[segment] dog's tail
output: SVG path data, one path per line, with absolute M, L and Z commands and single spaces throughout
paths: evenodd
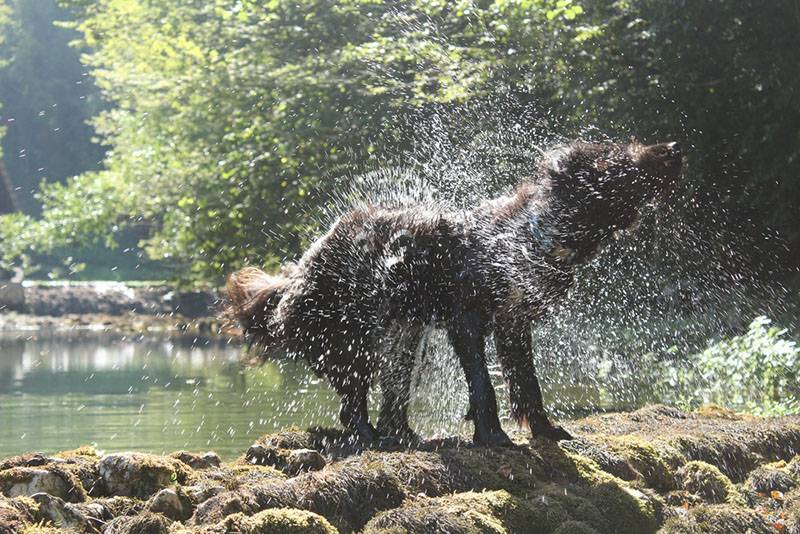
M 230 322 L 239 324 L 248 338 L 252 341 L 268 347 L 279 343 L 282 335 L 281 326 L 275 315 L 277 307 L 293 280 L 284 272 L 278 275 L 270 275 L 257 268 L 248 267 L 229 275 L 226 286 L 227 304 L 225 315 Z

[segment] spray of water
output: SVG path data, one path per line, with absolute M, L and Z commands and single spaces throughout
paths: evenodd
M 665 203 L 648 208 L 638 230 L 619 234 L 596 260 L 578 269 L 575 286 L 546 319 L 534 325 L 534 359 L 542 374 L 548 409 L 562 418 L 604 409 L 632 408 L 663 399 L 665 393 L 654 386 L 653 367 L 658 364 L 684 365 L 685 356 L 703 347 L 708 341 L 737 331 L 756 314 L 779 315 L 785 311 L 787 292 L 752 264 L 752 252 L 758 244 L 725 227 L 725 213 L 718 214 L 719 226 L 698 225 L 699 213 L 717 208 L 713 202 L 698 202 L 691 191 L 691 167 L 682 188 Z M 564 142 L 556 120 L 532 106 L 523 105 L 505 94 L 476 103 L 443 109 L 407 119 L 403 141 L 375 160 L 373 171 L 356 174 L 343 173 L 329 178 L 323 199 L 311 214 L 319 228 L 325 228 L 348 210 L 376 206 L 388 208 L 420 207 L 434 213 L 459 213 L 507 192 L 523 179 L 535 176 L 537 163 L 552 148 Z M 445 434 L 462 429 L 467 397 L 463 374 L 443 332 L 432 331 L 427 337 L 414 380 L 413 420 L 431 434 Z M 507 398 L 491 340 L 488 349 L 499 398 L 507 418 Z M 577 135 L 594 140 L 607 140 L 597 129 L 588 128 Z

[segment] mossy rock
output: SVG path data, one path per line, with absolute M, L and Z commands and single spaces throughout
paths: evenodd
M 222 462 L 220 458 L 217 454 L 213 452 L 195 453 L 187 451 L 177 451 L 170 454 L 169 456 L 182 462 L 193 469 L 198 470 L 214 468 L 219 468 Z
M 193 515 L 186 524 L 196 526 L 218 523 L 228 516 L 237 513 L 252 515 L 269 508 L 296 508 L 298 501 L 298 495 L 294 488 L 280 481 L 247 487 L 243 487 L 215 495 L 197 505 Z
M 786 465 L 786 470 L 800 485 L 800 455 L 795 455 Z
M 104 456 L 98 464 L 98 470 L 109 496 L 132 496 L 145 500 L 158 491 L 174 484 L 185 484 L 193 473 L 192 469 L 182 462 L 173 458 L 141 453 L 117 453 Z
M 572 453 L 592 460 L 597 463 L 602 470 L 614 476 L 623 480 L 630 481 L 635 480 L 639 475 L 628 460 L 621 455 L 612 450 L 609 446 L 604 443 L 578 437 L 572 440 L 563 442 L 559 444 L 561 448 Z
M 46 493 L 63 499 L 69 502 L 81 502 L 86 500 L 87 494 L 79 478 L 63 465 L 49 464 L 41 467 L 14 467 L 0 472 L 0 492 L 9 497 L 30 496 L 39 493 Z
M 678 470 L 677 474 L 678 484 L 680 488 L 698 496 L 708 503 L 720 503 L 743 504 L 743 500 L 733 483 L 716 467 L 701 461 L 691 461 Z
M 621 534 L 629 533 L 636 534 L 651 532 L 655 532 L 660 522 L 664 504 L 662 500 L 655 495 L 624 486 L 618 481 L 608 482 L 583 490 L 582 495 L 588 499 L 597 509 L 601 511 L 609 526 L 609 532 Z
M 545 496 L 537 497 L 527 501 L 518 498 L 503 490 L 477 493 L 473 492 L 458 493 L 451 496 L 432 499 L 422 498 L 409 503 L 402 507 L 381 513 L 370 521 L 364 529 L 364 534 L 412 533 L 445 532 L 449 534 L 501 533 L 550 533 L 570 518 L 558 500 Z
M 199 480 L 208 481 L 213 481 L 218 484 L 224 486 L 228 489 L 232 489 L 286 479 L 286 477 L 283 472 L 270 465 L 261 465 L 251 464 L 241 461 L 237 461 L 232 463 L 223 465 L 218 469 L 213 469 L 201 471 L 197 475 Z
M 391 464 L 382 461 L 379 455 L 362 455 L 348 458 L 329 466 L 322 471 L 308 472 L 288 480 L 284 485 L 296 494 L 297 503 L 295 507 L 309 510 L 325 517 L 340 530 L 359 530 L 378 512 L 400 506 L 407 495 L 403 486 L 393 470 Z
M 758 468 L 751 472 L 745 484 L 750 488 L 759 493 L 769 494 L 774 491 L 787 492 L 798 486 L 796 481 L 787 470 L 768 467 L 764 466 Z
M 674 478 L 670 466 L 661 455 L 654 445 L 636 436 L 616 436 L 607 438 L 607 442 L 611 449 L 626 459 L 641 476 L 647 486 L 662 491 L 667 491 L 675 488 Z
M 688 436 L 684 435 L 675 439 L 674 446 L 689 460 L 699 460 L 716 467 L 732 481 L 737 483 L 742 481 L 746 478 L 747 474 L 763 461 L 762 457 L 747 448 L 747 444 L 744 439 L 738 439 L 732 436 L 723 435 L 705 436 Z
M 162 515 L 148 512 L 144 512 L 135 516 L 124 516 L 114 519 L 107 524 L 103 531 L 103 534 L 169 534 L 170 528 L 172 521 Z
M 548 496 L 560 503 L 571 519 L 591 525 L 595 529 L 601 532 L 611 532 L 612 530 L 609 522 L 599 508 L 591 501 L 585 497 L 580 497 L 572 492 L 560 486 L 546 487 L 543 494 Z
M 59 452 L 54 455 L 55 457 L 65 459 L 76 459 L 74 458 L 82 459 L 99 460 L 100 456 L 97 450 L 92 445 L 84 445 L 74 449 Z
M 688 514 L 668 520 L 659 532 L 663 534 L 728 534 L 737 533 L 760 534 L 774 534 L 780 531 L 766 518 L 752 510 L 726 504 L 706 505 L 690 510 Z
M 22 530 L 29 522 L 33 521 L 33 516 L 27 506 L 13 500 L 0 497 L 0 534 L 13 534 Z M 31 503 L 31 508 L 35 508 L 35 503 Z
M 239 513 L 228 516 L 223 521 L 212 527 L 201 529 L 184 529 L 174 530 L 172 534 L 205 533 L 211 534 L 220 533 L 257 534 L 338 534 L 338 530 L 327 520 L 322 516 L 308 511 L 288 508 L 266 510 L 252 516 Z
M 380 460 L 382 467 L 392 472 L 402 484 L 407 494 L 412 495 L 424 494 L 429 497 L 436 497 L 483 487 L 483 482 L 466 468 L 465 463 L 469 462 L 472 466 L 477 460 L 474 455 L 467 451 L 430 452 L 409 450 L 396 452 L 367 452 L 363 455 L 366 461 Z M 515 468 L 518 473 L 528 473 L 527 462 L 523 460 L 514 464 L 503 464 L 504 456 L 493 456 L 498 466 L 507 465 L 509 470 L 507 476 L 515 477 Z
M 485 488 L 502 489 L 514 494 L 528 494 L 540 485 L 541 481 L 550 478 L 543 467 L 546 462 L 539 454 L 539 450 L 526 449 L 482 448 L 451 449 L 443 451 L 439 454 L 452 477 L 453 490 L 464 489 L 480 489 Z M 563 452 L 559 450 L 559 455 L 564 456 Z M 557 461 L 564 463 L 563 459 Z

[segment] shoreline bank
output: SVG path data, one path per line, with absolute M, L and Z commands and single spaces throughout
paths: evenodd
M 632 412 L 592 416 L 565 424 L 578 439 L 557 444 L 518 433 L 513 434 L 516 448 L 480 448 L 459 437 L 424 442 L 416 449 L 355 450 L 339 431 L 330 429 L 290 430 L 262 437 L 232 462 L 223 462 L 213 453 L 178 452 L 165 456 L 131 452 L 104 455 L 88 447 L 49 456 L 32 453 L 0 461 L 0 532 L 18 532 L 37 524 L 40 532 L 72 531 L 116 533 L 321 532 L 507 532 L 584 533 L 621 532 L 799 532 L 800 521 L 800 417 L 756 418 L 709 406 L 690 414 L 660 404 Z

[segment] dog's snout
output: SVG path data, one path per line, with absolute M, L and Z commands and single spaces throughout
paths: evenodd
M 681 154 L 681 147 L 679 143 L 677 142 L 671 142 L 667 144 L 667 147 L 671 155 L 678 156 L 682 155 Z

